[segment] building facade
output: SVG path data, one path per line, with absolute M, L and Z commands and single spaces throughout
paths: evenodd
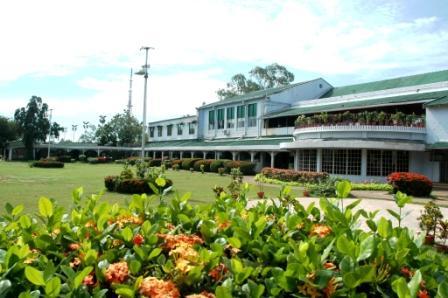
M 147 148 L 150 156 L 168 158 L 198 157 L 203 158 L 225 158 L 237 160 L 249 160 L 257 163 L 258 168 L 267 166 L 309 171 L 324 171 L 336 176 L 349 178 L 355 181 L 383 181 L 388 174 L 394 171 L 409 171 L 422 173 L 434 181 L 448 182 L 448 70 L 340 87 L 334 87 L 322 78 L 281 87 L 253 92 L 198 107 L 197 115 L 149 123 L 150 141 Z M 175 135 L 167 133 L 180 122 L 196 124 L 194 133 Z

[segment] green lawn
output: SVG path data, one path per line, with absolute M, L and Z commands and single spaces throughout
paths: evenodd
M 71 203 L 71 193 L 73 189 L 82 186 L 86 195 L 104 191 L 104 177 L 108 175 L 118 175 L 122 169 L 122 165 L 108 164 L 93 165 L 78 163 L 71 164 L 67 163 L 63 169 L 30 168 L 27 162 L 5 162 L 1 161 L 0 166 L 0 209 L 7 201 L 14 205 L 23 204 L 28 212 L 36 209 L 38 198 L 42 196 L 53 198 L 61 204 L 68 207 Z M 216 185 L 226 187 L 230 182 L 229 176 L 222 176 L 212 173 L 202 174 L 198 172 L 191 173 L 187 171 L 177 171 L 168 170 L 166 173 L 168 178 L 172 179 L 174 183 L 174 190 L 181 194 L 192 192 L 191 203 L 207 203 L 214 199 L 212 188 Z M 103 198 L 111 203 L 123 202 L 125 198 L 130 198 L 130 195 L 120 194 L 106 191 Z M 279 192 L 279 186 L 263 186 L 266 196 L 277 196 Z M 259 187 L 252 182 L 249 196 L 255 199 Z M 295 189 L 293 195 L 297 195 L 299 190 Z

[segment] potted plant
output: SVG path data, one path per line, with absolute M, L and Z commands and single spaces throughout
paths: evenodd
M 430 245 L 434 244 L 435 237 L 439 222 L 443 217 L 439 207 L 431 201 L 424 205 L 424 209 L 421 213 L 420 217 L 418 217 L 419 223 L 420 228 L 424 231 L 426 235 L 425 240 L 425 244 L 430 244 Z
M 343 120 L 343 123 L 346 124 L 351 124 L 352 117 L 350 116 L 352 115 L 349 111 L 345 111 L 342 116 Z
M 377 117 L 378 121 L 378 124 L 381 125 L 385 125 L 386 123 L 385 124 L 386 118 L 386 113 L 384 111 L 380 111 L 382 112 L 379 112 Z

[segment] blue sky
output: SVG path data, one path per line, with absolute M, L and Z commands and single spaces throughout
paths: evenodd
M 121 1 L 49 1 L 18 1 L 3 2 L 0 14 L 0 34 L 2 41 L 0 60 L 0 115 L 12 117 L 15 109 L 25 105 L 32 95 L 41 96 L 54 110 L 54 119 L 66 127 L 86 121 L 97 124 L 99 114 L 111 116 L 123 110 L 127 104 L 130 67 L 136 69 L 144 63 L 144 53 L 139 51 L 140 46 L 147 45 L 157 48 L 150 53 L 150 71 L 148 99 L 148 120 L 152 121 L 194 113 L 196 107 L 216 100 L 215 91 L 223 86 L 234 73 L 246 73 L 256 65 L 264 66 L 276 62 L 284 65 L 294 73 L 297 81 L 322 77 L 335 86 L 439 70 L 448 68 L 448 3 L 444 0 L 383 0 L 245 1 L 149 1 L 145 0 Z M 143 95 L 143 78 L 134 76 L 133 100 L 135 115 L 141 120 Z

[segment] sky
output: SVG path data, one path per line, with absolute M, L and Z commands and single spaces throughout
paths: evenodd
M 139 51 L 142 45 L 156 48 L 150 52 L 147 121 L 155 121 L 196 113 L 196 107 L 217 100 L 216 91 L 224 86 L 235 73 L 247 74 L 253 67 L 279 63 L 294 73 L 296 82 L 322 77 L 334 86 L 338 86 L 434 71 L 448 69 L 448 4 L 446 0 L 334 0 L 258 1 L 230 0 L 161 1 L 143 0 L 115 1 L 16 0 L 3 2 L 0 12 L 0 115 L 12 118 L 16 109 L 25 106 L 32 95 L 40 96 L 53 110 L 53 120 L 68 128 L 65 139 L 77 138 L 82 132 L 83 120 L 97 125 L 100 114 L 109 118 L 125 109 L 128 101 L 130 69 L 139 70 L 144 63 L 144 51 Z M 133 114 L 142 120 L 143 92 L 143 77 L 134 75 L 132 92 Z M 73 134 L 71 125 L 78 125 L 77 131 Z

